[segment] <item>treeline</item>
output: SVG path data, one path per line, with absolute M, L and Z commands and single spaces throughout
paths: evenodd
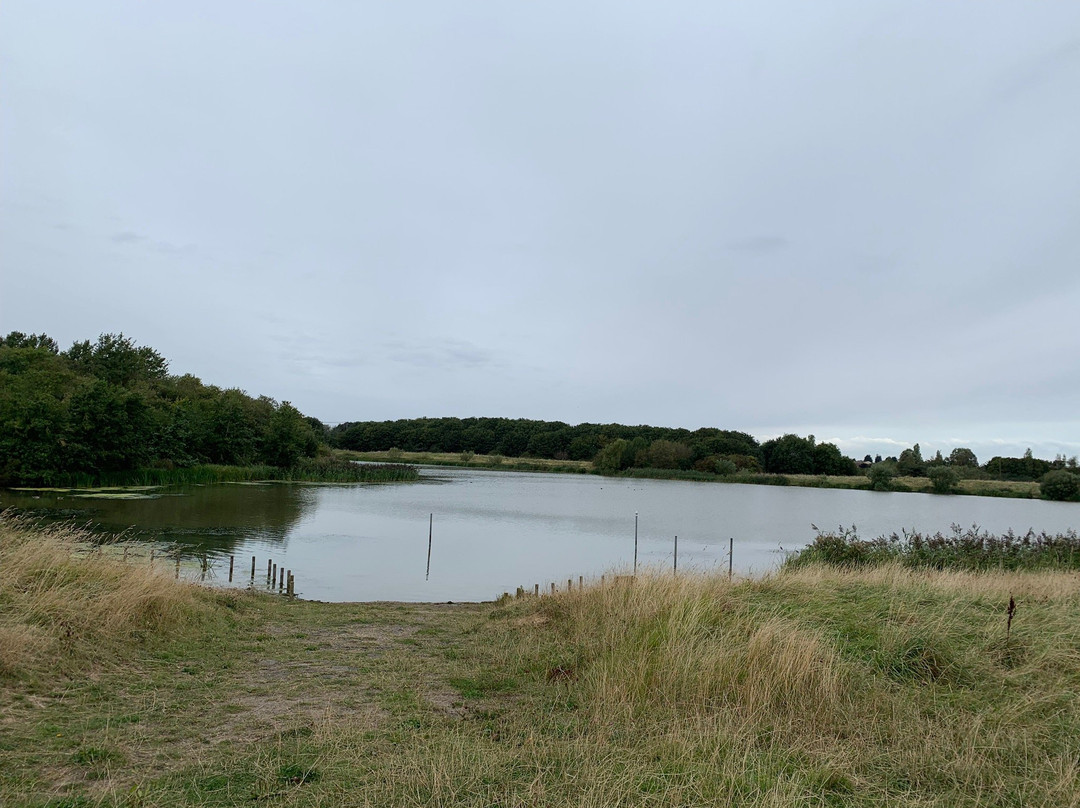
M 745 432 L 708 428 L 693 430 L 647 426 L 584 423 L 574 426 L 561 422 L 498 418 L 423 418 L 392 421 L 343 423 L 329 432 L 332 446 L 361 452 L 384 451 L 394 448 L 412 452 L 468 452 L 516 457 L 593 461 L 600 472 L 609 474 L 636 468 L 696 470 L 716 474 L 730 474 L 741 470 L 785 474 L 856 474 L 856 464 L 831 443 L 817 443 L 813 435 L 804 438 L 792 434 L 761 443 Z
M 1018 482 L 1032 482 L 1041 480 L 1050 472 L 1062 470 L 1080 473 L 1080 466 L 1076 457 L 1068 458 L 1059 454 L 1053 461 L 1035 458 L 1029 448 L 1022 457 L 995 456 L 980 466 L 977 456 L 971 449 L 962 447 L 956 448 L 946 457 L 938 450 L 933 457 L 924 460 L 919 443 L 910 448 L 903 450 L 898 457 L 875 458 L 874 462 L 891 469 L 895 475 L 917 477 L 935 477 L 934 470 L 949 469 L 955 472 L 958 479 L 991 479 Z M 871 457 L 867 454 L 865 461 L 870 463 Z
M 316 455 L 327 429 L 315 419 L 306 417 L 290 404 L 204 384 L 193 375 L 170 376 L 166 359 L 150 347 L 139 347 L 123 335 L 103 334 L 95 342 L 79 341 L 63 352 L 49 336 L 11 332 L 0 343 L 0 484 L 54 484 L 77 477 L 94 479 L 140 469 L 171 469 L 207 464 L 291 468 Z

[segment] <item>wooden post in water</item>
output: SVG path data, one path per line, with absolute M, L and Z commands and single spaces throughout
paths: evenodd
M 673 571 L 675 573 L 677 573 L 678 554 L 678 539 L 677 534 L 674 539 L 674 548 Z
M 637 572 L 638 560 L 638 512 L 635 513 L 634 549 L 634 555 L 633 566 L 634 576 Z
M 427 563 L 425 580 L 429 580 L 432 543 L 433 517 L 433 513 L 429 513 L 429 539 L 427 555 Z
M 285 575 L 286 571 L 283 566 L 280 571 L 280 579 L 278 587 L 279 591 L 283 589 L 285 584 Z
M 256 567 L 256 558 L 253 554 L 252 558 L 251 569 L 251 582 L 253 583 L 255 577 Z
M 276 583 L 277 575 L 277 565 L 272 563 L 271 570 L 271 574 L 269 578 L 268 584 L 272 587 Z
M 234 556 L 230 554 L 230 558 L 229 575 L 228 580 L 230 583 L 233 582 L 234 566 Z
M 286 594 L 291 596 L 292 592 L 293 580 L 293 575 L 291 570 L 288 570 L 286 574 Z
M 268 559 L 267 568 L 267 584 L 270 584 L 272 580 L 272 559 Z
M 733 572 L 733 537 L 729 537 L 729 580 L 733 579 L 732 578 Z

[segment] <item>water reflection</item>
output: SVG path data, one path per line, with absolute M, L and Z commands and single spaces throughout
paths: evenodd
M 49 522 L 66 521 L 98 532 L 112 534 L 121 532 L 133 539 L 173 543 L 187 551 L 219 555 L 230 554 L 245 542 L 256 541 L 265 545 L 281 545 L 318 500 L 311 486 L 280 484 L 220 484 L 165 488 L 146 493 L 146 498 L 131 499 L 84 497 L 75 492 L 32 492 L 0 490 L 0 508 L 13 508 Z

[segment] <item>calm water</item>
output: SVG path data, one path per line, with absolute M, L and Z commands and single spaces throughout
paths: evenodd
M 674 535 L 679 537 L 679 569 L 727 568 L 728 537 L 734 537 L 734 569 L 740 573 L 764 572 L 778 565 L 784 553 L 813 540 L 812 524 L 822 528 L 857 525 L 861 536 L 872 537 L 904 528 L 945 532 L 953 522 L 997 532 L 1032 528 L 1054 532 L 1080 527 L 1080 505 L 1028 500 L 626 479 L 437 468 L 424 468 L 420 483 L 381 486 L 217 485 L 164 490 L 156 498 L 135 500 L 84 499 L 68 494 L 31 494 L 0 489 L 0 507 L 43 509 L 48 515 L 111 530 L 130 529 L 134 538 L 174 542 L 223 560 L 235 553 L 240 584 L 248 582 L 251 555 L 258 558 L 257 583 L 265 583 L 266 558 L 295 571 L 298 595 L 326 601 L 367 600 L 458 601 L 488 599 L 521 586 L 560 584 L 633 565 L 635 510 L 638 515 L 638 564 L 672 568 Z M 430 580 L 425 580 L 429 517 L 434 514 Z

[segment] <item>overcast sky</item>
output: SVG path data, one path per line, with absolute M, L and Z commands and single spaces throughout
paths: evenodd
M 836 441 L 849 454 L 970 446 L 980 455 L 1080 453 L 1080 2 L 1040 2 L 486 2 L 42 2 L 11 0 L 0 5 L 0 331 L 46 332 L 62 344 L 119 331 L 167 356 L 173 371 L 284 400 L 327 422 L 429 416 L 489 416 L 741 429 L 763 438 L 790 431 Z

